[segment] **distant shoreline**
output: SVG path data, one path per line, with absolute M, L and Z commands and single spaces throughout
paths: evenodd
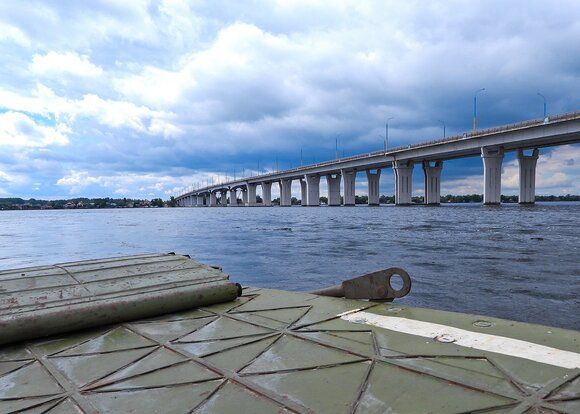
M 60 210 L 83 209 L 101 209 L 152 208 L 175 207 L 173 197 L 169 200 L 165 201 L 159 198 L 149 200 L 133 199 L 125 198 L 117 199 L 107 198 L 78 198 L 58 200 L 45 200 L 14 198 L 0 198 L 0 211 L 9 210 Z M 441 197 L 441 204 L 459 204 L 482 203 L 483 197 L 479 193 L 470 195 L 446 195 Z M 536 202 L 580 202 L 580 195 L 572 195 L 568 194 L 559 196 L 553 195 L 542 195 L 536 196 Z M 518 202 L 518 195 L 501 195 L 502 203 L 511 204 Z M 380 195 L 380 204 L 394 204 L 394 196 Z M 361 205 L 367 204 L 367 196 L 356 196 L 356 204 Z M 412 199 L 414 204 L 423 204 L 423 196 L 417 196 Z M 321 204 L 327 204 L 327 197 L 320 197 Z M 292 204 L 299 205 L 301 201 L 293 197 Z M 279 204 L 279 199 L 273 199 L 273 205 Z

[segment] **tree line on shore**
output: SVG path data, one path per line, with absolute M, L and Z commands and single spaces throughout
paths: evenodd
M 114 198 L 106 197 L 104 198 L 79 198 L 56 200 L 46 200 L 14 198 L 0 198 L 0 210 L 40 210 L 63 209 L 92 209 L 115 208 L 147 208 L 174 207 L 178 204 L 173 196 L 167 202 L 159 198 L 150 199 Z M 482 194 L 460 195 L 449 195 L 441 196 L 441 203 L 480 203 L 484 200 Z M 565 201 L 580 201 L 580 195 L 568 195 L 536 195 L 536 201 L 542 202 Z M 504 203 L 518 203 L 518 195 L 502 195 L 500 200 Z M 388 195 L 381 195 L 379 199 L 380 204 L 395 204 L 394 196 Z M 356 195 L 354 204 L 367 204 L 369 198 L 365 195 Z M 411 198 L 413 203 L 420 204 L 424 202 L 423 196 L 415 196 Z M 300 205 L 301 200 L 293 196 L 291 200 L 293 205 Z M 321 204 L 328 204 L 328 198 L 323 196 L 319 198 Z M 280 198 L 276 198 L 271 201 L 275 205 L 280 203 Z M 262 202 L 261 196 L 257 195 L 257 203 Z M 341 204 L 344 199 L 341 195 Z
M 155 198 L 150 200 L 144 199 L 120 198 L 112 198 L 108 197 L 102 198 L 87 198 L 82 197 L 78 198 L 55 200 L 40 200 L 31 198 L 27 200 L 20 198 L 0 198 L 0 210 L 41 210 L 64 209 L 91 209 L 114 208 L 139 208 L 168 207 L 168 203 L 159 198 Z

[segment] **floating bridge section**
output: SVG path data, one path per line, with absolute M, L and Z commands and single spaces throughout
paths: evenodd
M 532 204 L 535 200 L 535 185 L 536 165 L 540 148 L 570 144 L 580 142 L 580 110 L 550 117 L 497 127 L 438 140 L 398 147 L 387 151 L 378 151 L 230 181 L 200 188 L 176 196 L 177 205 L 185 207 L 204 206 L 272 206 L 271 187 L 275 183 L 280 187 L 280 206 L 291 206 L 291 187 L 294 179 L 301 183 L 301 202 L 303 206 L 319 206 L 320 180 L 325 177 L 328 188 L 328 206 L 353 206 L 355 202 L 355 181 L 357 172 L 365 170 L 368 182 L 368 205 L 379 205 L 379 183 L 382 169 L 393 168 L 395 179 L 395 204 L 400 205 L 410 205 L 412 196 L 412 175 L 416 164 L 421 165 L 425 176 L 424 198 L 426 204 L 436 205 L 440 203 L 441 171 L 446 160 L 476 156 L 481 156 L 484 168 L 483 181 L 484 204 L 499 204 L 501 200 L 501 173 L 504 153 L 517 150 L 520 175 L 519 203 Z M 257 203 L 256 190 L 259 185 L 262 189 L 262 203 Z M 241 204 L 238 196 L 241 192 Z

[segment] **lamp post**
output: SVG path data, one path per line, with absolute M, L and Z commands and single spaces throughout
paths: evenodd
M 302 168 L 303 165 L 303 150 L 301 146 L 300 153 L 300 164 Z
M 541 97 L 543 100 L 543 118 L 546 119 L 547 115 L 547 101 L 544 95 L 539 92 L 536 94 Z
M 440 120 L 437 121 L 440 122 L 442 124 L 443 128 L 443 137 L 445 140 L 446 136 L 446 126 L 444 121 Z
M 475 133 L 477 130 L 477 95 L 481 92 L 485 91 L 485 88 L 480 88 L 482 89 L 479 89 L 475 92 L 474 97 L 473 117 L 473 132 Z
M 389 121 L 395 118 L 393 117 L 389 117 L 386 122 L 386 126 L 385 141 L 385 153 L 389 152 L 388 151 L 388 139 L 389 125 Z

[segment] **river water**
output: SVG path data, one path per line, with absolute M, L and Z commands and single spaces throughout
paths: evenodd
M 335 284 L 342 279 L 393 266 L 401 266 L 409 272 L 413 280 L 413 289 L 409 296 L 400 300 L 401 304 L 488 315 L 580 330 L 580 203 L 547 203 L 528 207 L 513 205 L 486 207 L 478 204 L 460 205 L 398 207 L 302 208 L 195 208 L 37 211 L 0 211 L 0 269 L 149 252 L 175 252 L 185 254 L 205 263 L 221 265 L 234 281 L 247 285 L 303 291 Z

